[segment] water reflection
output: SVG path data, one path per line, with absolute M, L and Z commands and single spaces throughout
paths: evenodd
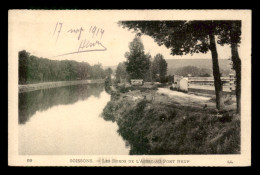
M 78 85 L 62 87 L 48 89 L 44 89 L 35 91 L 20 93 L 19 94 L 19 124 L 25 124 L 30 118 L 33 115 L 38 111 L 44 111 L 54 106 L 59 105 L 65 105 L 72 104 L 80 100 L 84 100 L 88 98 L 88 97 L 92 95 L 98 98 L 100 94 L 104 89 L 104 84 L 90 84 L 88 85 Z
M 80 85 L 28 92 L 19 94 L 19 146 L 19 154 L 22 155 L 125 155 L 129 154 L 129 147 L 128 145 L 117 132 L 118 128 L 117 124 L 110 121 L 105 121 L 101 115 L 104 108 L 110 99 L 110 95 L 105 92 L 103 83 L 98 85 Z

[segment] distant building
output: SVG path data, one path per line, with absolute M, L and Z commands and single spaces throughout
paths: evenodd
M 183 77 L 184 76 L 174 75 L 174 81 L 172 86 L 175 88 L 179 89 L 180 87 L 180 81 Z
M 143 79 L 131 79 L 131 85 L 143 85 Z
M 188 78 L 182 78 L 179 82 L 179 89 L 183 91 L 186 91 L 187 93 L 188 89 L 188 80 L 189 82 Z
M 174 75 L 174 82 L 173 80 L 174 84 L 176 84 L 184 77 L 179 75 Z
M 189 77 L 189 80 L 190 84 L 201 85 L 207 85 L 214 86 L 214 77 Z M 228 77 L 221 77 L 221 81 L 223 86 L 228 86 L 229 84 L 230 78 Z

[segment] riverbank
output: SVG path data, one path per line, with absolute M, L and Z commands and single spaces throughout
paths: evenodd
M 97 79 L 95 80 L 85 80 L 67 81 L 50 82 L 46 82 L 33 84 L 19 85 L 19 93 L 33 91 L 42 89 L 46 89 L 58 87 L 74 85 L 83 84 L 89 84 L 100 83 L 104 83 L 105 80 L 103 79 Z
M 111 94 L 111 100 L 106 106 L 103 111 L 104 120 L 110 120 L 117 123 L 119 127 L 118 132 L 124 139 L 128 141 L 131 146 L 130 154 L 151 154 L 155 155 L 160 154 L 240 154 L 240 117 L 235 114 L 235 104 L 227 104 L 225 110 L 219 111 L 220 115 L 215 111 L 215 103 L 209 98 L 192 95 L 174 91 L 168 92 L 168 88 L 159 87 L 155 85 L 150 86 L 130 87 L 117 87 Z M 207 104 L 207 108 L 203 107 Z M 216 116 L 222 116 L 221 118 Z

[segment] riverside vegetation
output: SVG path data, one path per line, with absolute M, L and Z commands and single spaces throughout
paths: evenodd
M 64 60 L 60 61 L 56 60 L 52 60 L 35 56 L 24 50 L 19 52 L 19 70 L 18 68 L 19 75 L 19 85 L 33 84 L 38 83 L 50 82 L 65 81 L 86 80 L 90 80 L 103 79 L 107 76 L 112 75 L 112 68 L 103 69 L 102 65 L 100 64 L 91 65 L 86 62 L 79 62 L 72 60 Z
M 116 85 L 113 89 L 107 88 L 111 95 L 111 100 L 106 106 L 103 111 L 103 116 L 105 120 L 109 120 L 117 123 L 119 127 L 118 132 L 131 146 L 130 154 L 135 155 L 150 154 L 154 155 L 165 154 L 240 154 L 240 116 L 235 114 L 235 106 L 219 112 L 224 116 L 221 119 L 216 116 L 216 112 L 213 100 L 207 100 L 208 108 L 204 109 L 202 103 L 192 103 L 191 101 L 181 102 L 176 98 L 171 98 L 164 94 L 157 93 L 158 85 L 140 86 L 133 86 L 125 87 L 125 85 Z
M 236 110 L 236 103 L 229 98 L 225 98 L 225 108 L 220 110 L 216 105 L 219 99 L 215 97 L 209 98 L 182 93 L 183 92 L 171 91 L 167 86 L 167 82 L 172 84 L 172 77 L 166 75 L 168 65 L 161 54 L 157 54 L 152 61 L 149 52 L 145 54 L 143 45 L 140 38 L 135 38 L 129 45 L 130 52 L 126 53 L 127 61 L 118 65 L 116 72 L 115 80 L 111 80 L 111 78 L 107 78 L 105 82 L 106 91 L 111 94 L 111 99 L 103 110 L 103 116 L 105 120 L 109 120 L 118 124 L 118 133 L 131 145 L 130 154 L 135 155 L 148 154 L 148 155 L 171 154 L 240 154 L 240 117 Z M 131 79 L 143 79 L 145 83 L 141 86 L 128 85 Z

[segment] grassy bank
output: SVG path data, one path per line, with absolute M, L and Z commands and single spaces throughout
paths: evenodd
M 121 87 L 111 93 L 111 100 L 103 110 L 103 115 L 105 120 L 111 120 L 117 123 L 119 127 L 118 132 L 124 139 L 128 141 L 131 146 L 130 154 L 215 154 L 236 154 L 240 153 L 240 116 L 234 115 L 235 110 L 231 108 L 227 108 L 228 110 L 222 111 L 223 117 L 221 118 L 216 117 L 216 112 L 213 102 L 207 101 L 209 107 L 203 110 L 203 104 L 194 103 L 194 105 L 182 103 L 178 102 L 178 98 L 170 97 L 164 94 L 157 93 L 157 87 L 132 87 L 133 89 L 127 89 Z

